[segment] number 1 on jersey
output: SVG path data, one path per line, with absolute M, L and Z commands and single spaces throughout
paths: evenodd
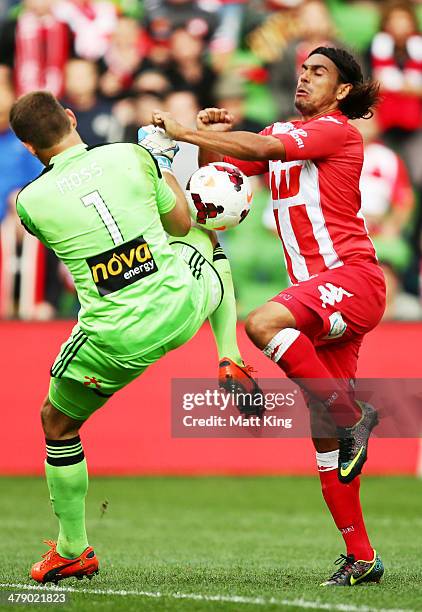
M 123 237 L 117 224 L 110 212 L 106 204 L 97 190 L 96 190 L 80 198 L 86 207 L 93 205 L 107 229 L 113 241 L 114 245 L 118 245 L 124 242 Z

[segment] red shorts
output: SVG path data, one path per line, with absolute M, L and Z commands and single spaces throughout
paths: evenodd
M 355 377 L 359 350 L 364 336 L 378 324 L 382 317 L 385 307 L 385 282 L 383 272 L 377 264 L 369 263 L 348 263 L 338 268 L 320 273 L 307 280 L 294 285 L 284 290 L 271 300 L 278 302 L 287 308 L 295 318 L 297 328 L 308 336 L 315 345 L 319 356 L 334 377 L 351 379 Z

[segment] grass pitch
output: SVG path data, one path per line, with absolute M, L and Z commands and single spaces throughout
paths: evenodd
M 87 506 L 87 519 L 90 542 L 95 548 L 101 563 L 101 573 L 91 581 L 68 580 L 61 582 L 59 588 L 69 588 L 70 603 L 58 607 L 63 610 L 158 611 L 234 611 L 238 612 L 316 609 L 361 612 L 372 610 L 422 610 L 422 482 L 409 478 L 367 478 L 363 479 L 362 494 L 369 532 L 384 561 L 386 572 L 383 584 L 350 588 L 324 589 L 317 585 L 334 571 L 332 563 L 343 549 L 342 541 L 323 503 L 317 478 L 284 477 L 238 478 L 99 478 L 91 480 Z M 32 585 L 27 573 L 30 566 L 46 550 L 41 539 L 56 538 L 57 526 L 49 506 L 46 484 L 39 478 L 0 478 L 0 584 Z M 0 604 L 0 609 L 9 610 L 14 606 Z M 27 606 L 23 609 L 39 609 L 43 606 Z M 108 502 L 107 510 L 102 513 L 103 502 Z

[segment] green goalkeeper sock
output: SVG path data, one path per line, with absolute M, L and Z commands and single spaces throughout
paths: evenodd
M 224 295 L 220 305 L 209 318 L 217 346 L 219 358 L 227 357 L 239 365 L 244 365 L 238 348 L 236 328 L 237 318 L 235 297 L 230 264 L 220 245 L 218 244 L 214 247 L 213 258 L 213 265 L 220 277 L 224 288 Z
M 50 493 L 50 499 L 54 512 L 58 519 L 60 528 L 57 544 L 57 551 L 60 556 L 67 558 L 76 558 L 87 548 L 88 544 L 85 523 L 85 499 L 88 488 L 88 477 L 87 466 L 79 436 L 66 440 L 46 440 L 47 456 L 45 467 L 47 482 Z
M 231 271 L 229 262 L 219 244 L 213 248 L 209 233 L 200 228 L 192 227 L 187 236 L 183 237 L 180 241 L 191 245 L 203 255 L 214 266 L 220 277 L 223 285 L 224 293 L 222 301 L 219 307 L 209 317 L 218 352 L 219 359 L 227 357 L 239 365 L 244 365 L 237 344 L 236 326 L 237 320 L 236 305 Z

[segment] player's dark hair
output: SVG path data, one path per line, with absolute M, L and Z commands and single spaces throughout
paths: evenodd
M 20 97 L 14 104 L 11 109 L 9 117 L 11 126 L 16 135 L 21 141 L 32 145 L 35 149 L 42 150 L 49 149 L 61 141 L 71 130 L 71 125 L 70 120 L 64 109 L 58 101 L 50 92 L 44 91 L 34 91 Z
M 375 108 L 379 100 L 379 83 L 370 79 L 364 80 L 361 68 L 358 63 L 352 55 L 343 49 L 331 47 L 318 47 L 312 51 L 309 55 L 320 54 L 325 56 L 331 60 L 336 66 L 338 71 L 340 83 L 349 83 L 353 86 L 351 90 L 345 98 L 339 102 L 339 110 L 350 119 L 365 118 L 369 118 L 373 116 Z

